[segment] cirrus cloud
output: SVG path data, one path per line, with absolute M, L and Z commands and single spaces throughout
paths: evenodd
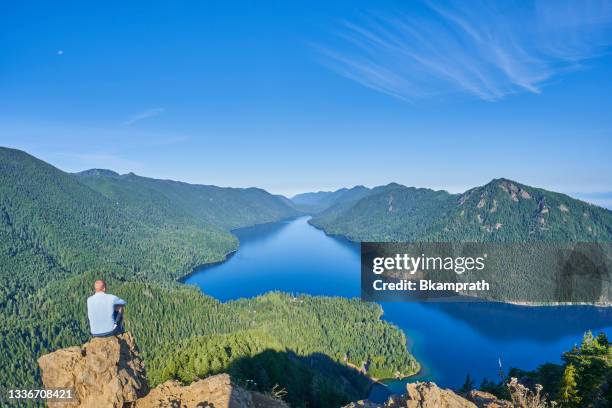
M 485 101 L 497 101 L 509 95 L 523 92 L 540 93 L 547 82 L 562 73 L 583 68 L 587 61 L 609 52 L 612 41 L 612 0 L 541 0 L 528 2 L 453 1 L 443 5 L 430 2 L 423 3 L 425 12 L 388 15 L 373 12 L 363 16 L 359 21 L 341 21 L 336 33 L 335 44 L 316 47 L 323 57 L 323 63 L 339 74 L 364 86 L 400 99 L 410 101 L 457 92 L 472 95 Z
M 154 109 L 149 109 L 131 116 L 124 123 L 125 126 L 130 126 L 140 121 L 150 118 L 158 116 L 166 110 L 163 108 L 152 108 Z

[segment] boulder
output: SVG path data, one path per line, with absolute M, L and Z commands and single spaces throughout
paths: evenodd
M 440 388 L 434 383 L 428 382 L 407 383 L 407 391 L 405 395 L 406 407 L 409 408 L 476 408 L 476 405 L 450 390 Z
M 476 404 L 480 408 L 513 408 L 513 404 L 509 401 L 501 400 L 492 394 L 482 391 L 476 390 L 472 390 L 468 395 L 468 399 Z

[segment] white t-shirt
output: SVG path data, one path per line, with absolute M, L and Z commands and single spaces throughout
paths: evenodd
M 115 295 L 107 294 L 103 292 L 98 292 L 88 298 L 87 301 L 88 317 L 90 325 L 90 330 L 92 335 L 100 335 L 110 333 L 116 328 L 116 323 L 114 319 L 114 307 L 118 305 L 126 305 L 126 302 Z

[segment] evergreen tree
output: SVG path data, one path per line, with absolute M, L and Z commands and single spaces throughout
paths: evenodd
M 564 408 L 573 408 L 579 406 L 580 400 L 578 393 L 576 378 L 576 369 L 572 364 L 568 364 L 565 369 L 563 374 L 561 383 L 560 387 L 559 400 L 560 406 Z
M 471 377 L 470 373 L 468 372 L 466 376 L 465 382 L 459 390 L 460 394 L 467 395 L 474 387 L 473 379 Z
M 604 332 L 600 332 L 597 337 L 596 339 L 600 346 L 607 348 L 609 344 L 609 341 L 605 333 Z

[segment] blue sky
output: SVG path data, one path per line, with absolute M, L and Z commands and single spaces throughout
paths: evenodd
M 612 199 L 612 127 L 612 1 L 461 2 L 389 1 L 349 1 L 317 2 L 298 1 L 256 2 L 208 1 L 180 2 L 2 2 L 0 15 L 0 145 L 20 148 L 69 172 L 98 167 L 147 176 L 226 186 L 257 186 L 285 194 L 363 184 L 371 186 L 395 181 L 403 184 L 461 191 L 500 177 L 610 203 Z

